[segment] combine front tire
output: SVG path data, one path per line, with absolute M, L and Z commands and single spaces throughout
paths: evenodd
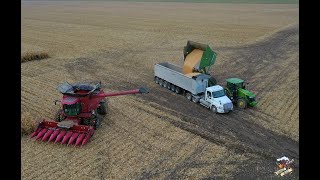
M 102 115 L 105 115 L 107 112 L 107 101 L 105 98 L 104 100 L 100 102 L 100 106 L 97 108 L 97 112 Z
M 245 99 L 241 98 L 237 100 L 237 106 L 242 109 L 245 109 L 247 107 L 247 103 Z
M 56 122 L 60 122 L 64 120 L 66 118 L 63 116 L 62 115 L 63 110 L 61 109 L 57 111 L 54 118 Z
M 95 126 L 95 129 L 99 128 L 101 125 L 102 117 L 98 114 L 96 114 L 96 118 L 95 123 L 96 121 L 94 128 Z

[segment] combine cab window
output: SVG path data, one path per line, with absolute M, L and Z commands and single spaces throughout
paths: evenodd
M 64 106 L 64 113 L 69 116 L 75 116 L 79 114 L 80 114 L 81 110 L 81 104 L 79 103 L 75 103 L 77 104 L 65 105 Z

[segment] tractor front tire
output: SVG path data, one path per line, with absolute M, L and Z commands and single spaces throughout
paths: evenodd
M 105 115 L 107 112 L 107 101 L 105 98 L 104 100 L 100 102 L 100 106 L 97 108 L 97 112 L 102 115 Z
M 245 109 L 247 107 L 247 103 L 245 99 L 241 98 L 237 100 L 237 106 L 242 109 Z
M 62 109 L 61 109 L 57 111 L 55 115 L 54 119 L 56 122 L 60 122 L 64 120 L 66 118 L 61 115 L 63 111 Z

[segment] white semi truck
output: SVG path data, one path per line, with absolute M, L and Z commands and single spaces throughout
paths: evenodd
M 195 103 L 199 103 L 205 107 L 210 109 L 216 113 L 225 113 L 229 112 L 233 110 L 233 104 L 229 98 L 225 94 L 224 88 L 219 85 L 215 85 L 210 83 L 211 76 L 207 74 L 197 72 L 188 74 L 183 74 L 182 68 L 175 65 L 167 62 L 155 64 L 154 69 L 154 79 L 156 83 L 176 93 L 185 95 L 187 99 Z

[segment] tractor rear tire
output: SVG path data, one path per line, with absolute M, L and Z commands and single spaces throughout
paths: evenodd
M 107 101 L 105 98 L 104 100 L 100 102 L 100 106 L 97 108 L 97 112 L 102 115 L 105 115 L 107 112 Z
M 56 122 L 60 122 L 64 120 L 66 118 L 61 115 L 63 111 L 62 109 L 61 109 L 57 111 L 55 115 L 54 119 Z
M 247 107 L 247 103 L 245 99 L 241 98 L 240 97 L 237 101 L 237 106 L 242 109 L 245 109 Z

